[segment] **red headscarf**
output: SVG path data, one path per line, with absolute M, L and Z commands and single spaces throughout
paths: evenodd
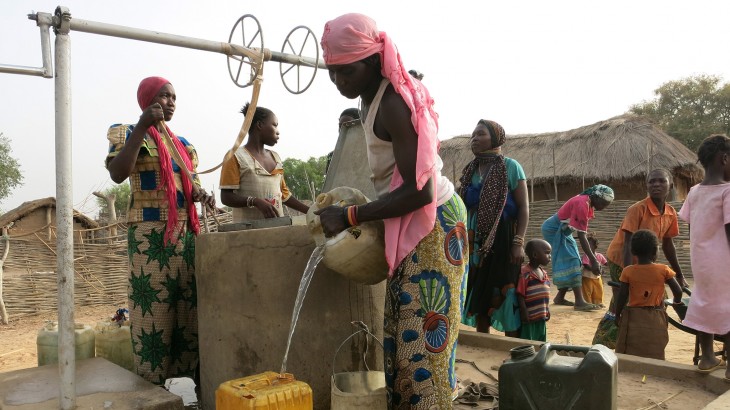
M 160 160 L 160 170 L 161 182 L 165 188 L 168 204 L 167 223 L 164 238 L 165 244 L 172 239 L 177 222 L 177 191 L 171 157 L 155 126 L 150 126 L 146 132 L 156 144 Z M 138 104 L 143 111 L 149 106 L 162 87 L 171 82 L 161 77 L 148 77 L 141 81 L 138 88 L 137 95 Z M 179 172 L 184 196 L 188 206 L 188 216 L 191 228 L 196 235 L 200 232 L 199 221 L 196 208 L 192 196 L 192 183 L 183 172 Z M 185 163 L 177 165 L 193 171 L 192 162 L 186 148 L 175 134 L 165 125 L 168 134 L 171 138 L 175 147 Z

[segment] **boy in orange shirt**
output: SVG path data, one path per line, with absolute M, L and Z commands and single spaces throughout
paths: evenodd
M 587 302 L 597 305 L 602 308 L 604 308 L 603 299 L 603 284 L 601 275 L 595 275 L 591 269 L 589 256 L 585 254 L 582 257 L 582 263 L 583 267 L 582 272 L 582 290 L 584 298 Z M 599 241 L 591 231 L 586 237 L 592 252 L 594 253 L 596 259 L 599 263 L 602 273 L 607 263 L 607 260 L 603 254 L 596 252 Z

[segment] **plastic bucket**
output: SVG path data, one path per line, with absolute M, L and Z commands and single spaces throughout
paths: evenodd
M 334 373 L 334 364 L 338 354 L 343 345 L 354 336 L 360 333 L 365 333 L 370 336 L 378 342 L 382 349 L 382 342 L 369 332 L 366 326 L 362 327 L 364 328 L 357 331 L 344 340 L 337 350 L 333 359 L 333 372 L 331 384 L 331 410 L 366 409 L 377 409 L 379 410 L 387 408 L 387 400 L 385 378 L 385 372 L 373 370 Z

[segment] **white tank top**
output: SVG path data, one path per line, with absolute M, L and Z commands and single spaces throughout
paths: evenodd
M 371 177 L 377 197 L 381 197 L 390 192 L 390 185 L 396 164 L 393 150 L 392 142 L 383 140 L 377 137 L 374 132 L 374 124 L 378 109 L 385 90 L 390 83 L 388 79 L 383 79 L 375 96 L 369 107 L 373 110 L 363 108 L 365 119 L 363 126 L 367 148 L 368 161 L 372 173 Z M 436 192 L 437 206 L 442 205 L 454 195 L 454 187 L 449 179 L 439 173 L 444 164 L 437 153 L 433 182 Z

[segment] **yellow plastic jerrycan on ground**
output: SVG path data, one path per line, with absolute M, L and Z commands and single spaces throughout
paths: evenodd
M 296 380 L 292 374 L 288 373 L 281 374 L 270 371 L 222 383 L 216 391 L 216 410 L 313 410 L 313 400 L 311 387 L 307 383 Z
M 322 263 L 330 269 L 342 275 L 355 282 L 367 285 L 376 284 L 387 278 L 388 265 L 385 259 L 384 226 L 382 221 L 371 221 L 349 228 L 330 238 L 325 237 L 321 226 L 320 219 L 314 212 L 331 205 L 343 207 L 368 203 L 369 199 L 359 190 L 349 187 L 338 187 L 328 192 L 318 195 L 307 215 L 307 224 L 316 244 L 325 246 L 325 251 Z
M 58 326 L 56 322 L 49 322 L 40 330 L 37 336 L 37 352 L 38 366 L 53 364 L 58 364 Z M 75 326 L 75 355 L 77 360 L 93 358 L 95 354 L 95 335 L 93 330 L 90 326 L 76 323 Z

